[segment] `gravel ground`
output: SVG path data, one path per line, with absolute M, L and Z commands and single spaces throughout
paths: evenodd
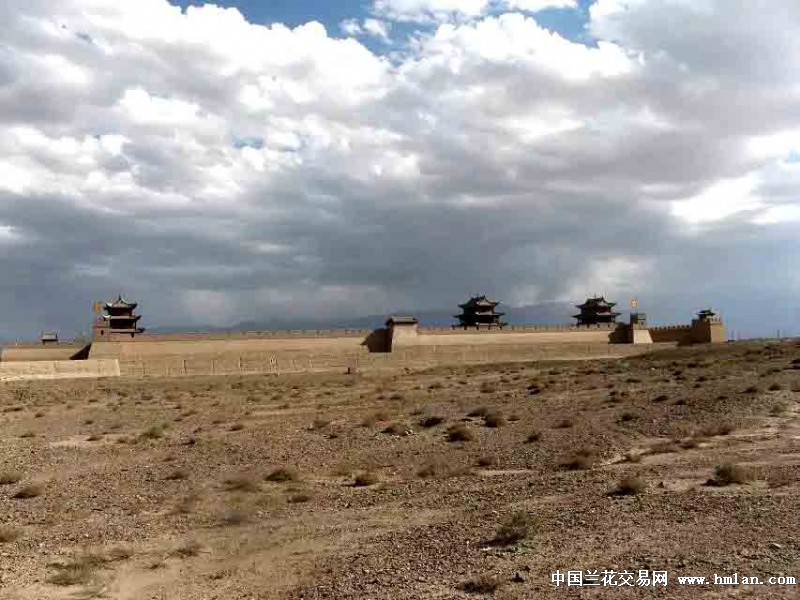
M 800 342 L 746 343 L 676 349 L 622 361 L 592 361 L 444 368 L 391 375 L 311 375 L 16 383 L 0 385 L 0 598 L 230 599 L 261 598 L 618 598 L 798 598 L 798 586 L 767 585 L 768 577 L 800 577 L 797 534 L 800 461 Z M 667 587 L 555 586 L 553 572 L 668 571 Z M 679 585 L 677 576 L 733 575 L 758 577 L 765 585 Z

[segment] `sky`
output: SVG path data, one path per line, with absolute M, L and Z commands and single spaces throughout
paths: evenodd
M 700 308 L 715 307 L 739 334 L 800 333 L 800 14 L 800 3 L 741 0 L 229 0 L 220 4 L 158 0 L 30 0 L 0 4 L 0 261 L 0 339 L 33 338 L 43 329 L 58 329 L 64 338 L 89 329 L 92 302 L 122 295 L 140 302 L 145 327 L 228 327 L 242 321 L 317 320 L 454 308 L 472 293 L 485 293 L 509 306 L 581 301 L 596 292 L 625 305 L 634 297 L 653 323 L 684 323 Z

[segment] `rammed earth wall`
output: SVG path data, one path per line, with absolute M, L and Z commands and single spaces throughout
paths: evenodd
M 36 380 L 116 377 L 120 376 L 120 365 L 116 359 L 104 359 L 103 360 L 57 361 L 37 361 L 25 362 L 19 361 L 4 363 L 0 363 L 0 382 Z
M 40 344 L 38 345 L 19 345 L 7 346 L 0 350 L 0 362 L 56 361 L 64 361 L 73 360 L 88 353 L 88 346 L 80 344 L 57 344 L 46 346 Z
M 220 354 L 215 356 L 200 354 L 185 356 L 140 357 L 132 356 L 120 359 L 121 375 L 150 377 L 208 375 L 290 373 L 358 370 L 363 372 L 409 368 L 424 368 L 441 365 L 546 360 L 572 360 L 625 357 L 645 353 L 660 347 L 671 347 L 673 344 L 645 346 L 571 343 L 573 344 L 503 345 L 425 346 L 404 348 L 388 353 L 345 352 L 333 353 L 321 353 L 292 351 L 269 353 Z

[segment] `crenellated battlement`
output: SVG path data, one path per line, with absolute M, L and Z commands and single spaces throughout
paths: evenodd
M 161 334 L 144 332 L 134 338 L 124 337 L 117 341 L 112 335 L 109 341 L 142 342 L 173 341 L 207 341 L 240 340 L 287 339 L 318 338 L 365 337 L 371 334 L 375 330 L 361 329 L 330 329 L 326 330 L 282 330 L 260 331 L 200 332 L 186 332 Z
M 476 334 L 494 335 L 495 334 L 508 334 L 530 332 L 556 332 L 579 331 L 614 331 L 622 324 L 614 323 L 600 323 L 602 324 L 584 325 L 569 324 L 553 325 L 507 325 L 502 328 L 480 328 L 442 327 L 418 327 L 419 334 L 455 335 Z

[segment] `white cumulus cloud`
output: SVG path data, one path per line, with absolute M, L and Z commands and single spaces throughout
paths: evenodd
M 452 306 L 479 289 L 510 301 L 576 299 L 595 291 L 622 297 L 671 298 L 666 307 L 723 299 L 722 290 L 741 290 L 736 296 L 757 304 L 756 289 L 788 294 L 800 247 L 795 239 L 800 187 L 797 153 L 800 4 L 779 2 L 767 12 L 748 0 L 598 0 L 589 13 L 590 46 L 569 40 L 522 13 L 573 6 L 570 1 L 382 0 L 369 19 L 343 23 L 344 39 L 314 21 L 297 27 L 251 24 L 237 10 L 208 5 L 181 10 L 165 1 L 64 0 L 0 6 L 0 282 L 13 293 L 0 295 L 0 314 L 11 315 L 0 337 L 62 324 L 69 330 L 85 325 L 85 306 L 121 291 L 141 300 L 149 324 L 223 323 L 269 316 L 337 316 Z M 425 23 L 391 59 L 361 44 L 362 38 L 388 39 L 396 20 Z M 778 253 L 786 259 L 765 270 Z M 68 298 L 54 309 L 51 298 Z

